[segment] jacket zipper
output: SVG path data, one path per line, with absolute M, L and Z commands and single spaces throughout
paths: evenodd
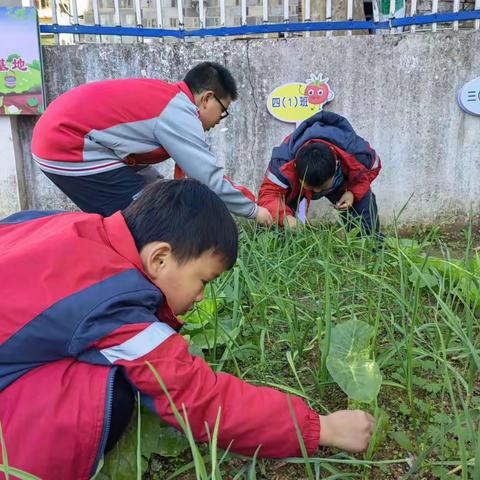
M 117 367 L 111 367 L 107 380 L 107 387 L 105 407 L 105 412 L 102 436 L 100 441 L 99 446 L 91 474 L 91 476 L 95 475 L 100 461 L 104 453 L 105 448 L 109 433 L 110 429 L 113 399 L 113 387 L 115 375 Z

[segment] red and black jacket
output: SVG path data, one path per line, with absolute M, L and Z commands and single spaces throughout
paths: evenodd
M 321 142 L 328 145 L 340 162 L 344 178 L 341 188 L 352 192 L 354 196 L 354 202 L 358 202 L 369 191 L 371 182 L 376 178 L 381 168 L 381 162 L 379 157 L 367 141 L 357 135 L 350 123 L 343 117 L 332 112 L 322 111 L 304 121 L 291 135 L 287 136 L 281 144 L 273 149 L 272 156 L 259 192 L 259 205 L 267 208 L 279 224 L 283 224 L 285 215 L 294 216 L 299 203 L 304 197 L 308 202 L 322 196 L 301 190 L 301 183 L 295 170 L 295 158 L 300 148 L 311 142 Z
M 186 413 L 193 436 L 200 441 L 208 441 L 221 408 L 218 445 L 244 455 L 254 455 L 259 445 L 259 457 L 285 457 L 302 455 L 293 414 L 310 456 L 318 446 L 320 430 L 319 415 L 301 399 L 270 388 L 251 385 L 227 373 L 213 371 L 200 357 L 191 355 L 187 341 L 175 331 L 180 327 L 163 294 L 145 272 L 133 238 L 120 211 L 108 217 L 84 213 L 23 212 L 0 221 L 0 307 L 2 314 L 0 325 L 0 421 L 8 453 L 9 465 L 47 480 L 88 480 L 95 472 L 104 450 L 110 427 L 114 373 L 120 369 L 136 391 L 141 394 L 141 401 L 168 423 L 178 427 L 168 399 L 146 363 L 148 361 L 157 371 L 177 408 Z

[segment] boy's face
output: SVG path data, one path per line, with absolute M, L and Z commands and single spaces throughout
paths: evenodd
M 318 186 L 309 186 L 308 184 L 304 183 L 302 188 L 306 191 L 310 191 L 315 193 L 319 193 L 330 190 L 332 188 L 333 184 L 334 177 L 332 176 L 331 178 L 325 181 L 322 185 Z
M 182 264 L 178 263 L 169 244 L 165 242 L 152 242 L 144 247 L 140 253 L 144 268 L 157 287 L 161 290 L 175 315 L 184 314 L 193 307 L 194 303 L 202 300 L 206 284 L 225 271 L 225 264 L 222 258 L 212 251 L 206 251 L 198 258 L 189 260 Z
M 231 98 L 218 98 L 213 91 L 209 90 L 204 92 L 196 97 L 196 104 L 199 110 L 200 120 L 205 131 L 209 130 L 215 126 L 228 115 L 228 109 L 231 103 Z

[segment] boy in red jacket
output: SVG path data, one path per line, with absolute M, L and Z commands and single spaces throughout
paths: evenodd
M 297 226 L 297 209 L 304 198 L 307 203 L 307 209 L 311 200 L 326 197 L 342 214 L 348 229 L 353 225 L 350 219 L 358 219 L 364 233 L 368 235 L 373 234 L 381 237 L 375 196 L 370 188 L 370 184 L 377 176 L 381 168 L 380 160 L 376 153 L 365 140 L 357 135 L 348 121 L 343 117 L 332 112 L 322 111 L 306 120 L 272 152 L 272 157 L 259 192 L 259 205 L 266 207 L 279 225 L 287 224 L 293 228 Z
M 272 219 L 268 211 L 258 206 L 246 188 L 239 188 L 224 176 L 224 170 L 219 166 L 206 141 L 205 133 L 229 115 L 228 108 L 238 95 L 236 82 L 230 72 L 220 64 L 212 62 L 202 62 L 187 72 L 183 81 L 171 83 L 156 79 L 138 78 L 97 81 L 78 86 L 61 95 L 51 103 L 35 125 L 32 138 L 32 154 L 35 162 L 48 178 L 52 181 L 83 211 L 107 216 L 128 206 L 148 184 L 158 178 L 158 173 L 151 166 L 171 158 L 176 162 L 175 179 L 185 175 L 198 180 L 208 186 L 222 199 L 233 214 L 252 219 L 263 225 L 271 225 Z
M 373 418 L 363 411 L 340 411 L 321 417 L 300 399 L 270 388 L 252 386 L 229 374 L 213 372 L 201 358 L 190 354 L 187 342 L 176 332 L 181 326 L 175 315 L 186 313 L 203 295 L 205 285 L 234 265 L 237 255 L 238 231 L 226 207 L 214 193 L 197 181 L 191 179 L 155 182 L 127 208 L 108 217 L 83 213 L 22 212 L 0 222 L 0 306 L 2 313 L 0 328 L 0 421 L 3 428 L 10 465 L 49 480 L 86 480 L 96 471 L 99 460 L 120 438 L 131 416 L 136 392 L 140 392 L 142 401 L 168 423 L 178 426 L 167 399 L 146 363 L 150 362 L 159 374 L 177 407 L 186 409 L 193 434 L 198 441 L 208 441 L 207 427 L 212 432 L 220 406 L 221 412 L 218 446 L 252 456 L 260 444 L 259 455 L 265 457 L 287 457 L 301 454 L 289 403 L 294 413 L 309 454 L 313 454 L 319 445 L 328 445 L 355 452 L 366 449 L 373 427 Z

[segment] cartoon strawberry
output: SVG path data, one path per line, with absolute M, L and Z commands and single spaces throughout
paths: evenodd
M 310 78 L 306 80 L 307 84 L 303 93 L 307 98 L 309 103 L 315 105 L 322 105 L 331 100 L 332 100 L 334 95 L 330 88 L 328 84 L 328 78 L 323 78 L 322 74 L 318 75 L 312 74 Z

